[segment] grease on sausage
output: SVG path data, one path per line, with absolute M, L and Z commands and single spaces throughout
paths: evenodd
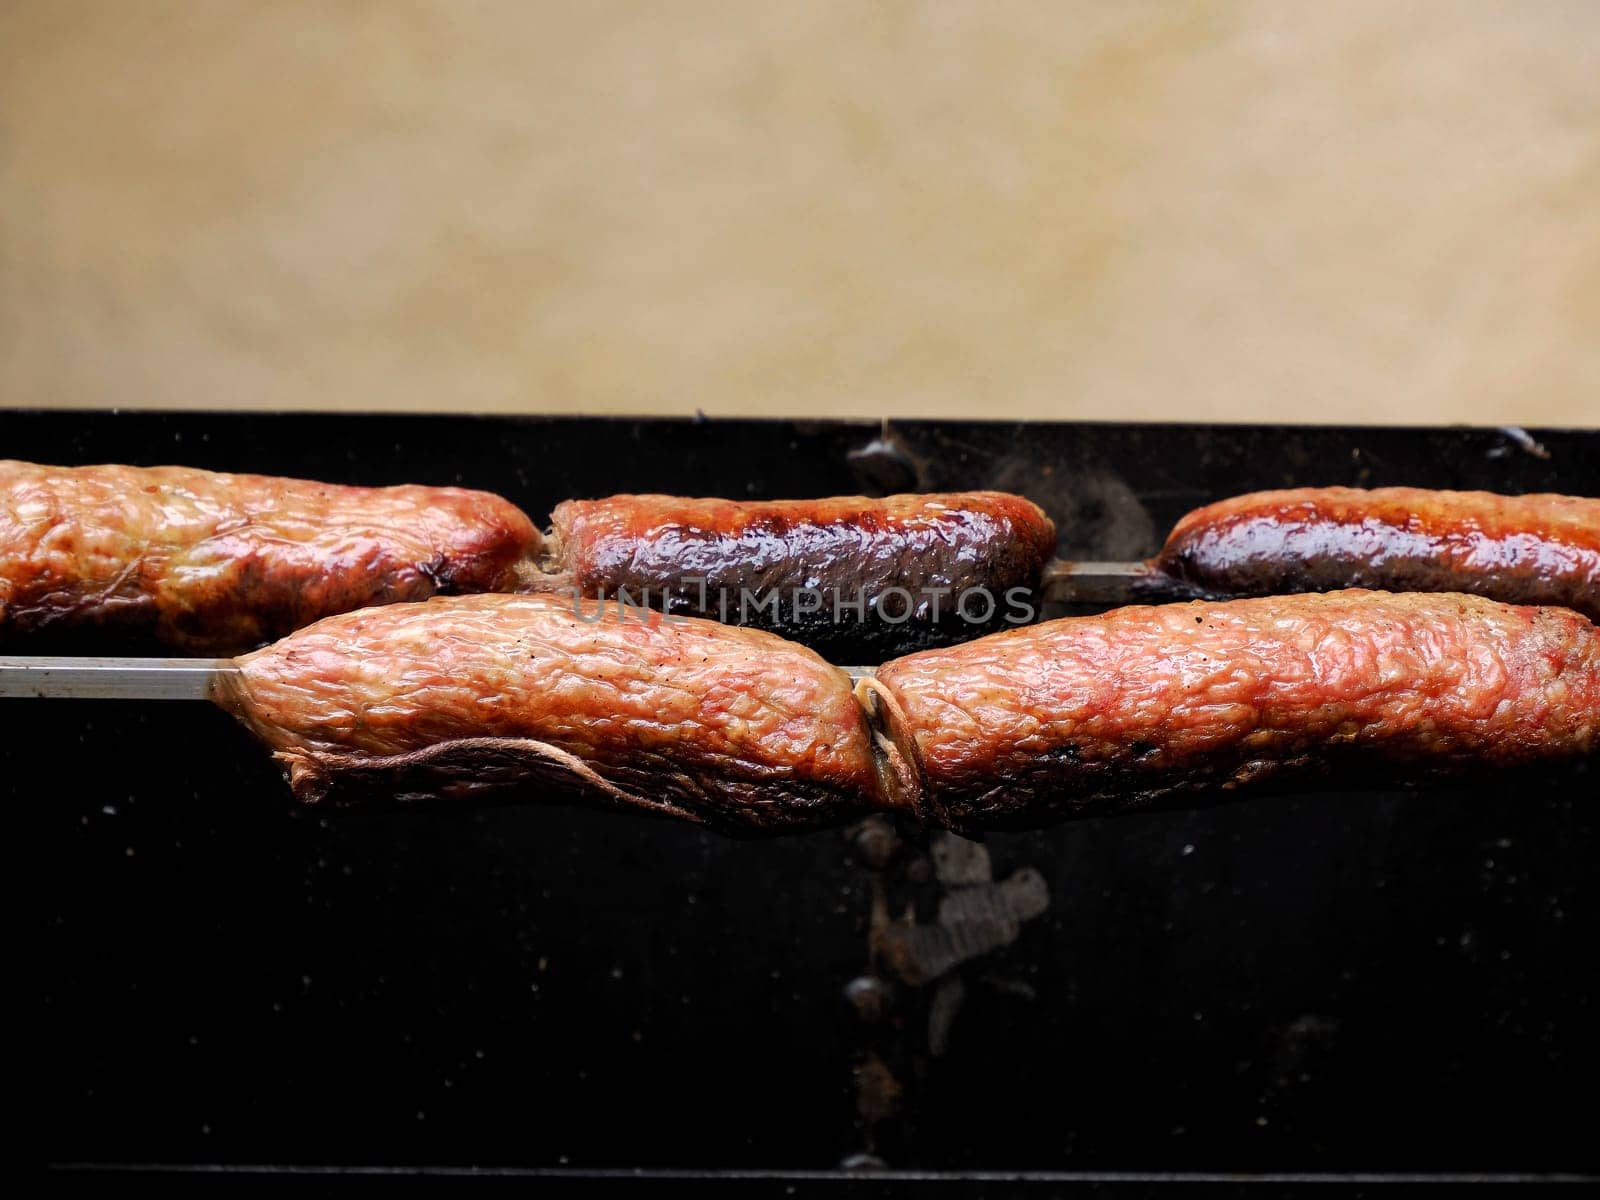
M 1009 493 L 973 492 L 750 502 L 657 495 L 625 495 L 563 502 L 552 514 L 552 575 L 545 586 L 571 588 L 584 595 L 629 595 L 672 610 L 772 629 L 836 658 L 874 661 L 886 654 L 975 637 L 1032 605 L 1041 574 L 1055 547 L 1055 526 L 1035 504 Z M 808 612 L 793 598 L 802 591 L 821 596 L 819 608 Z M 961 611 L 961 596 L 977 588 Z
M 1259 492 L 1222 501 L 1188 513 L 1174 528 L 1156 564 L 1164 575 L 1203 595 L 1253 595 L 1321 591 L 1352 587 L 1403 591 L 1472 593 L 1511 603 L 1563 605 L 1600 619 L 1600 500 L 1548 494 L 1505 496 L 1488 493 L 1401 488 L 1363 489 L 1332 487 Z

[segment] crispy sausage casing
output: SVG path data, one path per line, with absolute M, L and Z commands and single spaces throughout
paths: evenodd
M 614 602 L 603 610 L 556 597 L 483 595 L 383 607 L 330 618 L 240 660 L 221 700 L 274 749 L 301 799 L 466 797 L 530 783 L 571 791 L 591 801 L 696 820 L 729 831 L 784 831 L 821 825 L 876 802 L 878 769 L 867 725 L 845 672 L 771 634 L 690 618 L 619 618 Z
M 142 636 L 192 654 L 246 650 L 325 616 L 368 605 L 515 586 L 514 563 L 539 553 L 540 534 L 524 514 L 500 497 L 462 489 L 418 487 L 359 488 L 273 477 L 219 474 L 189 468 L 106 466 L 64 468 L 0 461 L 0 641 L 48 631 Z
M 1600 629 L 1567 609 L 1515 607 L 1464 594 L 1410 595 L 1347 591 L 1317 595 L 1125 608 L 1100 616 L 1059 620 L 893 661 L 861 685 L 918 781 L 923 819 L 964 829 L 1035 825 L 1062 817 L 1117 812 L 1315 767 L 1404 765 L 1425 770 L 1510 765 L 1591 754 L 1600 738 Z
M 1261 492 L 1226 500 L 1191 512 L 1176 525 L 1156 563 L 1165 574 L 1206 594 L 1255 595 L 1367 587 L 1391 591 L 1468 592 L 1511 603 L 1563 605 L 1600 620 L 1600 500 L 1544 494 L 1517 496 L 1404 488 L 1366 490 L 1336 487 Z
M 1055 547 L 1054 525 L 1037 506 L 1017 495 L 977 492 L 754 502 L 632 494 L 560 504 L 553 513 L 554 586 L 572 587 L 584 595 L 616 595 L 624 588 L 637 600 L 647 588 L 653 605 L 666 596 L 673 610 L 772 629 L 841 660 L 857 658 L 875 661 L 883 655 L 968 638 L 1003 624 L 1008 613 L 1027 604 Z M 820 595 L 816 610 L 805 611 L 811 600 L 794 601 L 801 591 Z M 978 588 L 962 609 L 961 595 Z M 1028 595 L 1007 598 L 1019 588 Z

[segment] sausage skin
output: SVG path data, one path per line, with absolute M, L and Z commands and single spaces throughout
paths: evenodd
M 810 651 L 764 632 L 654 613 L 620 619 L 618 609 L 551 596 L 479 595 L 376 608 L 329 618 L 239 660 L 237 675 L 226 676 L 219 699 L 272 748 L 302 800 L 470 798 L 531 786 L 553 788 L 590 802 L 672 816 L 739 833 L 790 831 L 826 824 L 877 802 L 879 762 L 847 674 Z
M 1037 505 L 1010 493 L 976 492 L 755 502 L 649 495 L 620 495 L 598 500 L 568 500 L 553 511 L 549 587 L 575 589 L 577 594 L 644 597 L 654 606 L 774 630 L 840 660 L 865 660 L 970 638 L 1030 618 L 1042 570 L 1055 549 L 1055 526 Z M 959 598 L 976 588 L 963 609 Z M 818 596 L 796 601 L 797 591 Z
M 0 643 L 48 634 L 141 639 L 188 653 L 223 654 L 246 650 L 328 615 L 368 605 L 516 586 L 515 564 L 540 553 L 541 534 L 519 509 L 495 495 L 461 489 L 412 486 L 365 488 L 265 476 L 221 474 L 181 467 L 90 466 L 67 468 L 0 460 Z
M 1566 606 L 1600 620 L 1600 500 L 1545 494 L 1516 496 L 1409 488 L 1358 489 L 1334 487 L 1260 492 L 1229 499 L 1191 512 L 1176 525 L 1156 563 L 1162 574 L 1203 595 L 1254 595 L 1322 591 L 1353 587 L 1403 592 L 1467 592 L 1511 603 Z
M 1391 594 L 1353 590 L 1300 596 L 1123 608 L 1101 616 L 1062 619 L 892 661 L 859 686 L 916 782 L 906 802 L 928 822 L 964 830 L 1032 826 L 1064 818 L 1133 810 L 1318 769 L 1398 765 L 1426 771 L 1514 765 L 1591 755 L 1600 739 L 1600 629 L 1568 609 L 1516 607 L 1462 594 Z

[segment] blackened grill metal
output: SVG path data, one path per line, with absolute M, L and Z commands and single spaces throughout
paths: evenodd
M 1021 1171 L 1043 1188 L 1130 1172 L 1129 1186 L 1314 1176 L 1358 1187 L 1424 1175 L 1585 1172 L 1597 1165 L 1585 1095 L 1595 1073 L 1596 821 L 1589 770 L 1432 791 L 1299 794 L 989 838 L 981 872 L 909 830 L 843 831 L 751 844 L 625 816 L 538 805 L 336 817 L 290 805 L 273 766 L 224 714 L 202 705 L 6 701 L 0 753 L 22 853 L 39 861 L 26 915 L 43 930 L 36 967 L 18 973 L 40 996 L 42 1054 L 24 1090 L 40 1113 L 42 1162 L 263 1167 L 500 1168 L 614 1180 L 633 1169 L 827 1189 L 837 1164 L 864 1153 L 969 1192 Z M 363 483 L 459 483 L 503 493 L 540 519 L 559 499 L 634 490 L 760 496 L 996 486 L 1030 495 L 1059 523 L 1063 558 L 1130 562 L 1151 555 L 1176 517 L 1196 505 L 1245 490 L 1306 484 L 1395 485 L 1600 494 L 1600 433 L 1536 431 L 1530 440 L 1512 431 L 950 423 L 795 423 L 186 414 L 12 413 L 0 416 L 0 453 L 33 460 L 165 462 Z M 993 915 L 989 892 L 1022 877 L 1016 934 L 913 984 L 891 956 L 872 940 L 875 895 L 894 922 L 936 926 L 944 910 Z M 844 989 L 868 972 L 883 984 L 881 1019 L 867 1023 Z M 890 1073 L 892 1097 L 860 1084 L 869 1054 Z

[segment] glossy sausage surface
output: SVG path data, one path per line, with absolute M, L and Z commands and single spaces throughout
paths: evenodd
M 680 611 L 770 629 L 818 649 L 838 661 L 876 661 L 885 655 L 977 636 L 1031 614 L 1034 590 L 1055 547 L 1054 525 L 1037 506 L 1017 495 L 977 492 L 754 502 L 652 495 L 626 495 L 564 502 L 552 513 L 556 582 L 587 595 L 628 593 Z
M 1101 616 L 1064 619 L 890 662 L 861 687 L 918 783 L 909 801 L 930 822 L 965 829 L 1036 825 L 1061 818 L 1136 809 L 1318 769 L 1403 767 L 1423 771 L 1518 765 L 1591 755 L 1600 739 L 1600 629 L 1570 609 L 1509 606 L 1475 596 L 1347 592 L 1125 608 Z
M 1358 489 L 1334 487 L 1261 492 L 1225 500 L 1189 513 L 1176 525 L 1156 563 L 1164 574 L 1206 595 L 1260 595 L 1365 587 L 1390 591 L 1469 592 L 1511 603 L 1563 605 L 1600 619 L 1600 500 L 1545 494 L 1516 496 L 1409 488 Z
M 245 650 L 329 615 L 369 605 L 515 586 L 514 564 L 539 553 L 541 535 L 522 512 L 498 496 L 456 488 L 407 487 L 361 488 L 274 477 L 222 474 L 181 467 L 90 466 L 65 468 L 0 461 L 0 641 L 14 646 L 40 634 L 111 635 L 123 639 L 143 639 L 186 653 L 219 654 Z
M 594 803 L 674 816 L 737 832 L 787 831 L 827 824 L 878 802 L 877 764 L 864 714 L 854 700 L 848 675 L 809 651 L 770 634 L 692 618 L 620 618 L 616 609 L 549 596 L 484 595 L 374 608 L 325 620 L 244 658 L 221 700 L 276 752 L 297 795 L 306 800 L 460 798 L 545 786 Z

